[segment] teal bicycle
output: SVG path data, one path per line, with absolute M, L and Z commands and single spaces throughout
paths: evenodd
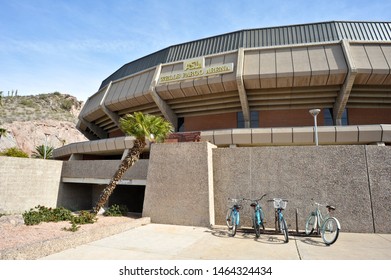
M 256 238 L 259 238 L 260 237 L 261 227 L 263 232 L 265 231 L 264 220 L 265 215 L 260 204 L 260 201 L 268 194 L 264 194 L 258 199 L 252 200 L 254 199 L 242 199 L 248 201 L 252 202 L 251 203 L 250 206 L 253 208 L 254 212 L 252 216 L 253 226 L 255 232 Z
M 332 217 L 332 213 L 336 208 L 330 205 L 324 205 L 314 202 L 316 206 L 315 211 L 311 212 L 306 221 L 305 230 L 306 235 L 311 235 L 315 229 L 317 229 L 317 233 L 321 232 L 320 233 L 323 240 L 326 245 L 330 245 L 336 242 L 339 235 L 340 228 L 340 224 L 338 220 L 334 217 Z M 328 212 L 324 217 L 319 208 L 321 205 L 322 206 L 326 207 Z
M 229 235 L 233 237 L 234 236 L 236 235 L 236 232 L 240 222 L 240 213 L 239 211 L 242 207 L 241 202 L 244 200 L 240 199 L 228 198 L 229 201 L 234 204 L 228 209 L 226 216 L 226 222 L 228 229 Z
M 279 198 L 274 198 L 271 200 L 267 200 L 274 203 L 273 204 L 275 209 L 275 215 L 276 229 L 284 235 L 284 239 L 285 243 L 289 243 L 288 229 L 286 221 L 283 215 L 283 210 L 286 208 L 288 200 Z

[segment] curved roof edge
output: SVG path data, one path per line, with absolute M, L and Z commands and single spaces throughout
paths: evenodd
M 235 50 L 242 47 L 247 48 L 290 45 L 323 42 L 338 41 L 344 39 L 356 41 L 391 41 L 391 22 L 343 21 L 328 21 L 315 23 L 291 25 L 250 29 L 245 29 L 174 45 L 168 47 L 128 63 L 124 65 L 104 80 L 99 89 L 103 88 L 111 81 L 117 80 L 121 78 L 155 66 L 161 63 L 167 63 L 177 61 L 218 53 Z

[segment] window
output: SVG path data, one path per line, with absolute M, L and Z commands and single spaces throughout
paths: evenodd
M 253 128 L 259 127 L 259 115 L 258 111 L 251 111 L 250 114 L 250 127 Z M 245 128 L 245 123 L 242 110 L 241 111 L 237 113 L 237 127 L 240 128 Z
M 178 119 L 177 127 L 178 126 L 177 132 L 184 132 L 184 119 L 185 118 L 181 117 L 179 118 Z
M 326 126 L 330 126 L 334 125 L 333 116 L 333 109 L 323 109 L 324 119 L 324 125 Z M 346 107 L 345 110 L 343 112 L 341 120 L 341 125 L 348 125 L 348 113 Z

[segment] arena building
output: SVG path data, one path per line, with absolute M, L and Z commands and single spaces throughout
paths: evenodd
M 202 139 L 206 139 L 217 145 L 267 145 L 312 144 L 314 140 L 310 126 L 314 126 L 314 120 L 308 109 L 318 108 L 322 110 L 317 119 L 320 130 L 319 140 L 321 144 L 363 143 L 359 132 L 379 134 L 385 129 L 381 124 L 391 124 L 391 24 L 386 22 L 344 22 L 336 21 L 319 23 L 244 30 L 171 46 L 124 65 L 103 81 L 98 91 L 88 99 L 79 117 L 78 128 L 91 140 L 115 138 L 123 135 L 118 126 L 119 117 L 136 111 L 163 116 L 173 124 L 178 132 L 201 131 Z M 56 157 L 65 157 L 83 150 L 74 146 L 72 151 L 56 150 Z M 382 138 L 374 137 L 372 142 L 384 142 Z M 92 153 L 94 147 L 88 147 L 84 153 Z M 254 130 L 240 131 L 236 128 L 254 128 Z M 338 138 L 340 130 L 345 134 Z M 246 133 L 247 137 L 238 137 Z
M 126 137 L 119 128 L 119 119 L 128 113 L 139 112 L 163 116 L 174 125 L 176 133 L 169 142 L 193 141 L 199 133 L 201 143 L 208 143 L 205 147 L 205 162 L 196 167 L 206 166 L 205 192 L 209 194 L 204 205 L 209 214 L 200 214 L 204 220 L 192 224 L 212 224 L 219 219 L 213 212 L 222 205 L 222 197 L 227 197 L 230 192 L 222 191 L 219 202 L 216 193 L 216 176 L 222 178 L 229 173 L 218 173 L 217 154 L 239 151 L 246 153 L 288 151 L 309 159 L 313 158 L 306 149 L 318 142 L 321 147 L 317 150 L 310 149 L 322 162 L 322 157 L 334 157 L 328 164 L 339 164 L 355 154 L 360 160 L 369 159 L 371 148 L 357 148 L 369 144 L 387 147 L 391 142 L 391 22 L 360 22 L 332 21 L 315 23 L 243 30 L 171 46 L 126 64 L 102 81 L 99 90 L 87 100 L 79 117 L 78 129 L 92 141 L 70 144 L 54 151 L 54 158 L 65 160 L 84 159 L 84 161 L 69 162 L 62 181 L 66 184 L 97 184 L 105 182 L 97 175 L 75 174 L 89 170 L 105 170 L 104 160 L 119 160 L 125 151 L 132 146 L 132 137 Z M 162 197 L 155 196 L 159 191 L 147 194 L 148 182 L 160 185 L 165 192 L 170 189 L 155 172 L 151 178 L 152 161 L 145 163 L 140 162 L 139 170 L 141 177 L 130 176 L 122 184 L 144 186 L 149 215 L 157 214 L 152 207 L 156 203 L 162 204 Z M 157 160 L 167 150 L 175 148 L 166 158 L 176 155 L 172 160 L 180 162 L 177 152 L 184 148 L 177 143 L 163 148 L 156 143 Z M 365 200 L 369 207 L 374 211 L 372 198 L 377 195 L 366 191 Z M 184 149 L 182 153 L 196 157 L 200 154 Z M 359 168 L 369 176 L 368 162 Z M 320 113 L 314 118 L 310 113 L 310 109 L 320 109 Z M 276 188 L 265 181 L 269 174 L 259 179 L 271 188 Z M 254 191 L 258 183 L 252 182 L 247 189 Z M 184 183 L 188 173 L 183 177 L 171 176 Z M 369 180 L 363 178 L 363 189 L 367 189 Z M 301 178 L 296 184 L 312 184 Z M 340 154 L 338 149 L 357 151 Z M 177 164 L 171 171 L 175 173 L 179 172 Z M 181 166 L 183 170 L 190 163 L 186 161 Z M 253 172 L 246 169 L 251 178 L 255 178 Z M 332 170 L 327 176 L 335 176 L 336 171 Z M 181 143 L 196 147 L 195 143 Z M 209 145 L 216 151 L 210 152 Z M 295 176 L 299 169 L 290 174 Z M 179 189 L 172 189 L 174 195 Z M 156 220 L 165 222 L 165 218 Z M 281 184 L 281 179 L 274 178 Z M 347 157 L 339 158 L 343 154 Z

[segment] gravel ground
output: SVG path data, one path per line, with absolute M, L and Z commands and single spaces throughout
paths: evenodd
M 12 259 L 27 260 L 31 260 L 39 258 L 67 249 L 90 242 L 115 234 L 146 224 L 150 222 L 150 218 L 141 218 L 136 216 L 120 217 L 108 217 L 101 215 L 98 216 L 98 220 L 93 224 L 89 224 L 81 225 L 78 231 L 74 232 L 64 230 L 64 228 L 68 228 L 72 225 L 67 221 L 54 223 L 42 223 L 38 225 L 25 226 L 22 215 L 7 215 L 0 217 L 0 260 Z

